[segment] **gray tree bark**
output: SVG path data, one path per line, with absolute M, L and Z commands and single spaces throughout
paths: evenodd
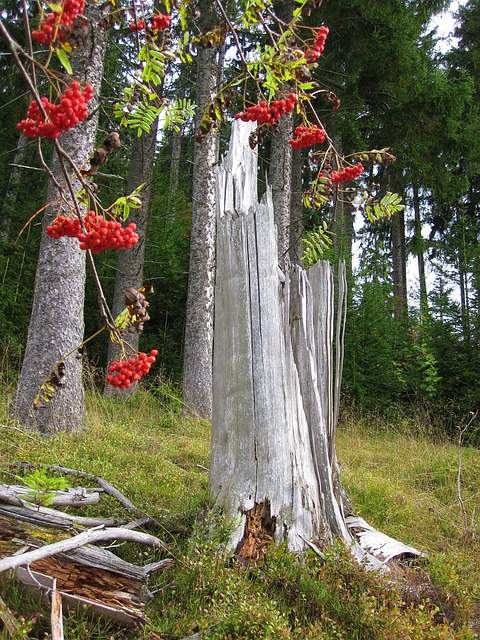
M 212 409 L 212 368 L 215 255 L 215 166 L 218 157 L 217 132 L 214 127 L 202 140 L 194 143 L 192 199 L 192 221 L 185 329 L 183 387 L 183 414 L 205 418 L 210 418 Z M 197 60 L 197 83 L 196 88 L 197 124 L 217 90 L 218 72 L 218 49 L 213 48 L 199 48 Z M 206 31 L 215 25 L 216 16 L 213 5 L 205 0 L 199 0 L 198 5 L 200 12 L 199 24 L 202 31 Z
M 42 236 L 36 274 L 34 297 L 25 353 L 18 385 L 12 407 L 12 412 L 24 427 L 49 435 L 62 430 L 75 431 L 84 428 L 84 391 L 82 383 L 82 362 L 77 350 L 65 360 L 65 386 L 54 394 L 52 400 L 41 409 L 34 410 L 33 402 L 42 385 L 46 381 L 57 362 L 83 341 L 83 313 L 85 273 L 85 252 L 80 250 L 77 239 L 62 238 L 58 240 L 51 239 L 44 231 Z M 106 42 L 106 31 L 102 27 L 102 20 L 108 12 L 108 4 L 87 2 L 85 12 L 89 27 L 86 44 L 77 48 L 71 56 L 73 78 L 84 83 L 89 82 L 94 87 L 95 95 L 88 105 L 91 117 L 71 130 L 62 134 L 59 142 L 78 168 L 84 164 L 93 150 L 98 120 L 96 109 L 102 77 Z M 70 209 L 63 201 L 61 205 L 52 205 L 47 208 L 42 224 L 44 230 L 62 209 L 64 213 Z M 65 184 L 65 179 L 56 154 L 52 164 L 52 171 L 60 184 Z M 55 186 L 51 183 L 47 195 L 47 203 L 56 202 L 60 195 Z M 78 180 L 73 180 L 74 193 L 80 189 Z M 65 188 L 64 197 L 71 201 L 70 195 Z
M 292 262 L 300 262 L 304 253 L 303 241 L 303 237 L 305 229 L 304 222 L 303 196 L 302 161 L 302 149 L 293 149 L 292 154 L 291 194 L 290 204 L 291 212 L 289 248 L 289 255 Z
M 129 249 L 119 251 L 116 268 L 115 288 L 112 305 L 112 312 L 114 319 L 125 308 L 124 295 L 125 290 L 132 287 L 138 290 L 143 284 L 145 241 L 148 213 L 151 196 L 158 121 L 155 121 L 150 132 L 134 139 L 130 162 L 129 177 L 127 183 L 127 194 L 131 193 L 144 182 L 146 184 L 140 194 L 142 206 L 131 211 L 128 222 L 134 222 L 137 226 L 136 231 L 139 237 L 138 243 Z M 110 396 L 125 397 L 133 395 L 138 390 L 138 383 L 134 383 L 127 389 L 121 389 L 105 384 L 105 395 Z M 124 336 L 133 353 L 138 351 L 140 333 L 134 332 Z M 119 356 L 119 346 L 109 342 L 107 358 L 109 364 Z
M 292 149 L 288 142 L 293 136 L 293 117 L 285 116 L 278 121 L 278 130 L 272 135 L 270 165 L 268 180 L 272 190 L 272 197 L 276 223 L 277 227 L 279 263 L 282 264 L 288 257 L 290 251 L 291 237 L 290 239 L 292 168 Z

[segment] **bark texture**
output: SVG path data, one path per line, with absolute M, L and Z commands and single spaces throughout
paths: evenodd
M 217 131 L 213 128 L 208 134 L 195 142 L 193 165 L 192 204 L 192 220 L 184 347 L 183 398 L 183 414 L 205 418 L 210 418 L 212 409 L 212 370 L 215 258 L 215 166 L 218 156 Z M 213 47 L 198 49 L 196 99 L 198 116 L 200 119 L 216 92 L 218 79 L 218 51 Z M 212 6 L 205 0 L 197 2 L 201 15 L 201 29 L 205 31 L 215 25 L 216 15 Z
M 406 262 L 405 220 L 403 211 L 396 214 L 392 219 L 391 237 L 392 241 L 393 274 L 394 288 L 394 312 L 396 320 L 403 320 L 406 316 L 408 312 L 407 289 Z
M 278 240 L 278 253 L 280 265 L 288 258 L 290 246 L 295 244 L 296 238 L 291 238 L 291 197 L 292 175 L 292 149 L 288 141 L 293 137 L 293 118 L 290 116 L 279 119 L 278 130 L 272 135 L 271 150 L 271 161 L 269 170 L 268 181 L 272 191 L 272 197 Z
M 252 559 L 253 548 L 261 548 L 261 540 L 287 541 L 292 549 L 303 549 L 306 540 L 317 539 L 327 543 L 339 536 L 352 541 L 346 524 L 339 490 L 335 490 L 335 374 L 333 360 L 334 304 L 332 271 L 328 263 L 319 263 L 307 273 L 299 265 L 287 265 L 285 272 L 279 269 L 271 190 L 257 203 L 256 157 L 248 147 L 249 124 L 234 123 L 230 151 L 218 173 L 218 224 L 214 359 L 214 395 L 210 476 L 212 493 L 217 497 L 228 516 L 239 519 L 234 541 L 245 560 Z M 252 545 L 252 534 L 258 538 L 258 546 Z
M 77 351 L 65 360 L 65 385 L 44 408 L 35 410 L 32 402 L 57 362 L 83 341 L 83 314 L 85 271 L 85 252 L 80 250 L 77 239 L 62 238 L 56 241 L 43 233 L 41 242 L 35 282 L 34 298 L 25 354 L 12 411 L 24 427 L 47 434 L 52 434 L 61 430 L 74 431 L 84 428 L 84 392 L 82 382 L 82 363 Z M 83 83 L 89 82 L 94 88 L 95 94 L 89 105 L 91 117 L 68 132 L 64 132 L 60 139 L 61 145 L 79 168 L 87 161 L 94 146 L 98 117 L 95 113 L 103 71 L 103 64 L 106 45 L 106 32 L 102 27 L 102 21 L 108 11 L 106 4 L 87 2 L 85 12 L 90 27 L 85 45 L 75 50 L 71 57 L 74 78 Z M 49 205 L 43 219 L 43 230 L 61 210 L 68 211 L 70 207 L 63 203 Z M 56 155 L 51 168 L 60 185 L 66 183 Z M 47 195 L 47 203 L 56 203 L 60 194 L 51 183 Z M 73 181 L 74 193 L 80 189 L 79 181 Z M 69 193 L 65 192 L 65 198 L 69 200 Z

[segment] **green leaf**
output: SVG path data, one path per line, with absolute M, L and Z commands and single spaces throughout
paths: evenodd
M 56 48 L 55 51 L 58 58 L 60 62 L 65 69 L 69 75 L 72 75 L 73 73 L 71 65 L 67 55 L 64 49 L 58 48 Z

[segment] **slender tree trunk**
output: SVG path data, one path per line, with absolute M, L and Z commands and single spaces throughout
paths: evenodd
M 20 189 L 23 170 L 20 165 L 24 164 L 29 139 L 20 133 L 18 140 L 17 147 L 15 153 L 4 199 L 2 215 L 0 219 L 0 241 L 6 241 L 10 240 L 10 232 L 12 217 L 14 213 L 19 189 Z
M 23 364 L 12 410 L 23 426 L 49 435 L 61 430 L 74 431 L 84 428 L 84 396 L 81 358 L 77 350 L 65 360 L 65 386 L 54 394 L 52 400 L 40 409 L 33 409 L 34 399 L 57 363 L 83 341 L 83 313 L 85 270 L 85 252 L 80 250 L 77 239 L 62 238 L 58 240 L 51 239 L 44 231 L 42 235 L 35 284 L 33 306 Z M 62 134 L 59 142 L 77 166 L 82 166 L 93 151 L 98 119 L 96 108 L 101 84 L 106 43 L 106 32 L 102 27 L 102 20 L 108 12 L 108 6 L 104 3 L 87 2 L 85 14 L 90 26 L 86 44 L 74 51 L 71 57 L 74 79 L 94 85 L 95 94 L 89 105 L 91 118 Z M 43 220 L 43 230 L 55 218 L 59 211 L 68 212 L 68 205 L 49 205 Z M 60 184 L 66 183 L 56 155 L 51 168 Z M 60 195 L 52 183 L 48 189 L 47 202 L 56 202 Z M 77 180 L 73 180 L 74 193 L 80 188 Z
M 174 132 L 172 138 L 171 166 L 170 169 L 170 179 L 169 188 L 171 201 L 173 201 L 178 191 L 180 170 L 181 153 L 182 143 L 182 131 L 178 132 Z
M 281 266 L 290 254 L 291 236 L 290 232 L 291 214 L 292 157 L 292 150 L 288 142 L 293 133 L 293 120 L 290 116 L 279 119 L 277 131 L 272 135 L 270 159 L 270 166 L 268 176 L 268 181 L 272 189 L 272 194 L 277 230 L 277 237 L 279 261 Z M 296 241 L 292 235 L 292 244 Z
M 282 266 L 296 243 L 296 238 L 291 232 L 291 225 L 292 165 L 292 149 L 289 142 L 293 135 L 293 115 L 283 117 L 278 121 L 276 129 L 272 135 L 270 154 L 270 164 L 268 174 L 268 182 L 272 190 L 273 205 L 277 230 L 277 237 L 279 262 Z M 275 4 L 276 15 L 286 23 L 291 19 L 295 3 L 291 0 L 284 0 Z
M 413 188 L 413 196 L 415 228 L 417 260 L 420 294 L 420 310 L 422 321 L 426 319 L 428 315 L 428 299 L 426 279 L 424 253 L 424 243 L 422 231 L 420 204 L 420 197 L 417 183 L 414 183 Z
M 345 195 L 341 201 L 337 201 L 335 219 L 332 229 L 334 234 L 333 242 L 335 247 L 337 259 L 345 262 L 348 282 L 352 282 L 353 272 L 353 265 L 352 250 L 354 234 L 354 207 Z
M 129 249 L 119 251 L 116 268 L 115 288 L 112 305 L 112 311 L 114 318 L 125 308 L 124 295 L 125 290 L 132 287 L 138 290 L 143 284 L 144 261 L 146 228 L 152 188 L 152 178 L 154 167 L 158 121 L 154 122 L 150 132 L 135 138 L 130 161 L 129 177 L 127 183 L 127 195 L 141 185 L 146 184 L 140 194 L 142 206 L 131 211 L 128 221 L 136 223 L 136 231 L 139 237 L 138 243 Z M 138 390 L 138 384 L 134 383 L 127 389 L 122 389 L 106 384 L 104 394 L 124 397 L 132 395 Z M 125 338 L 132 352 L 138 351 L 140 334 L 136 332 L 126 334 Z M 120 351 L 117 345 L 109 342 L 107 360 L 109 364 L 118 357 Z
M 465 225 L 464 220 L 459 220 L 459 224 L 461 229 L 461 245 L 458 257 L 458 265 L 460 292 L 461 315 L 463 335 L 467 345 L 470 341 L 471 337 L 470 314 L 469 286 L 468 282 L 467 263 L 467 240 L 465 230 Z
M 302 154 L 301 149 L 293 149 L 292 154 L 291 196 L 290 206 L 291 210 L 290 239 L 290 260 L 296 264 L 301 261 L 304 251 L 303 245 L 304 223 L 303 198 L 302 161 Z
M 183 415 L 193 415 L 204 418 L 211 418 L 212 402 L 213 313 L 214 304 L 215 250 L 215 166 L 218 155 L 217 132 L 214 128 L 195 142 L 193 165 L 192 206 L 192 221 L 184 348 L 183 395 Z M 196 94 L 197 114 L 197 132 L 199 121 L 217 90 L 218 70 L 218 51 L 215 47 L 198 49 Z M 215 25 L 216 19 L 214 8 L 208 0 L 199 0 L 198 5 L 200 12 L 199 24 L 202 31 L 206 31 Z
M 402 210 L 392 218 L 391 236 L 392 242 L 393 275 L 394 289 L 394 312 L 396 320 L 401 320 L 405 318 L 408 312 L 407 293 L 406 260 L 405 225 L 404 214 Z

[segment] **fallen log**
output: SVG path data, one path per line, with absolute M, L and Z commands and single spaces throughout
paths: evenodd
M 116 488 L 103 478 L 90 473 L 61 466 L 57 465 L 44 465 L 45 468 L 66 475 L 71 475 L 79 477 L 84 477 L 98 484 L 104 492 L 112 496 L 126 509 L 140 516 L 146 515 L 142 510 L 138 508 Z M 16 462 L 13 466 L 18 469 L 31 469 L 35 465 L 25 462 Z
M 155 549 L 168 550 L 168 546 L 157 537 L 135 530 L 147 524 L 152 524 L 152 519 L 147 516 L 109 483 L 95 476 L 61 467 L 49 468 L 58 472 L 66 472 L 93 479 L 99 486 L 98 490 L 78 488 L 67 491 L 55 491 L 55 498 L 69 506 L 82 506 L 91 499 L 98 503 L 99 491 L 109 494 L 121 503 L 123 507 L 134 513 L 136 520 L 119 521 L 113 518 L 95 518 L 68 514 L 63 511 L 32 503 L 36 493 L 27 487 L 0 484 L 0 575 L 2 580 L 14 580 L 31 595 L 52 608 L 52 631 L 58 639 L 62 639 L 60 602 L 66 608 L 84 610 L 93 617 L 103 616 L 125 627 L 141 626 L 145 620 L 144 607 L 154 597 L 148 588 L 148 579 L 153 573 L 167 569 L 175 562 L 167 558 L 141 566 L 128 562 L 96 543 L 109 540 L 115 540 L 145 544 Z M 3 611 L 0 606 L 0 622 L 15 626 L 15 619 L 8 616 L 8 607 Z M 53 590 L 54 580 L 56 585 L 56 595 L 52 598 Z M 26 463 L 20 463 L 20 468 L 30 468 Z M 79 533 L 77 529 L 89 528 Z

